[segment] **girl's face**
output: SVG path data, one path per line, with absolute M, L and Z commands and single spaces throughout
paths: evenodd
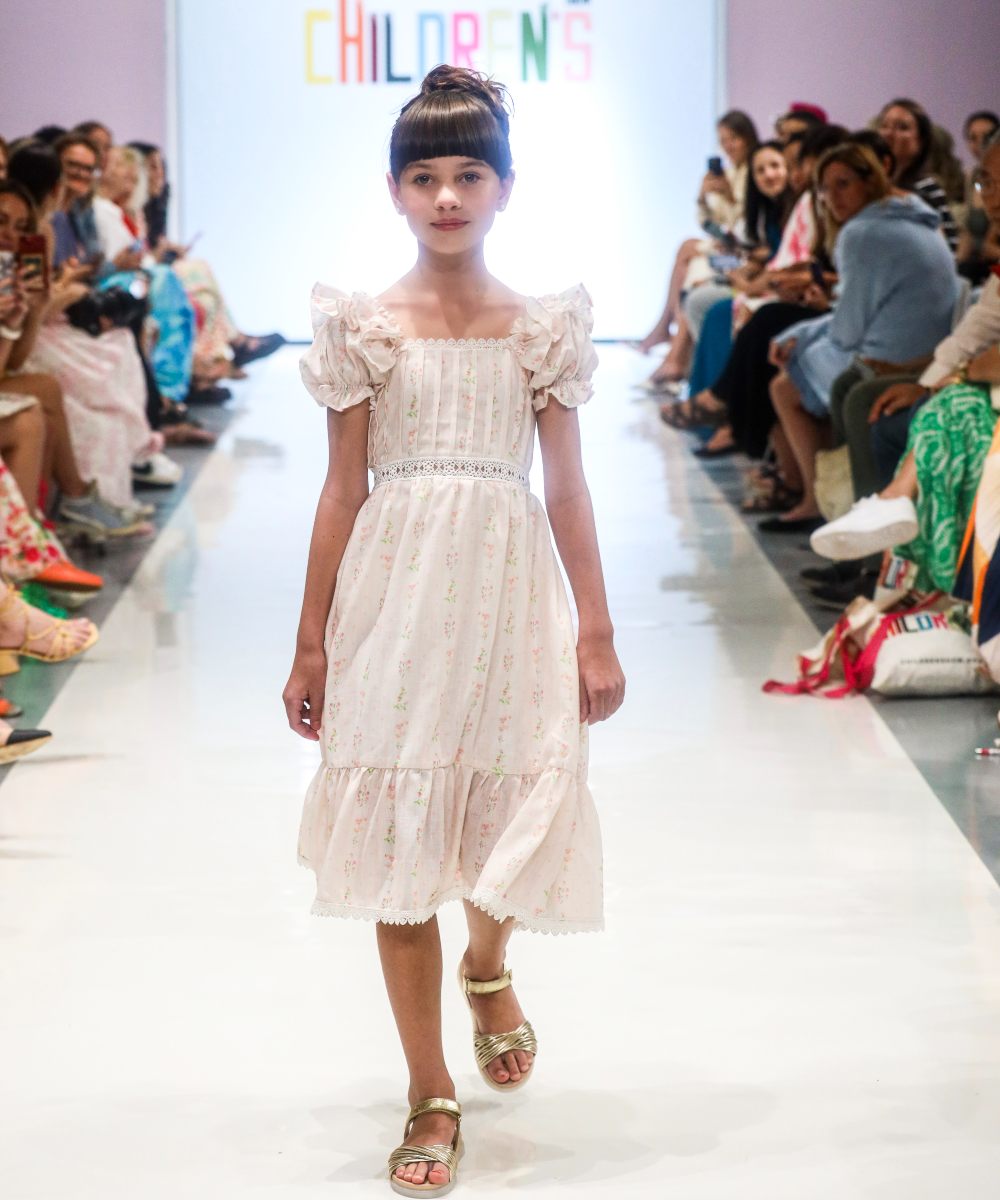
M 966 133 L 966 143 L 971 154 L 977 162 L 982 160 L 985 143 L 997 127 L 987 119 L 979 119 L 971 123 Z
M 718 125 L 718 132 L 719 146 L 726 158 L 735 166 L 739 167 L 746 162 L 748 148 L 745 140 L 724 125 Z
M 920 145 L 917 121 L 913 114 L 906 109 L 898 106 L 892 106 L 884 111 L 879 121 L 878 132 L 887 142 L 895 157 L 898 174 L 915 161 L 920 152 Z
M 871 200 L 864 180 L 848 166 L 835 161 L 826 167 L 819 182 L 819 196 L 837 223 L 842 225 L 858 214 Z
M 502 181 L 491 166 L 479 160 L 457 156 L 446 156 L 408 164 L 402 172 L 398 184 L 390 173 L 387 177 L 390 192 L 398 212 L 405 216 L 409 227 L 420 243 L 436 253 L 449 255 L 465 252 L 481 243 L 493 224 L 496 214 L 505 208 L 514 182 L 513 173 Z
M 17 252 L 19 237 L 32 232 L 31 214 L 26 204 L 17 195 L 3 193 L 0 197 L 0 251 Z
M 773 200 L 784 191 L 788 183 L 788 169 L 784 156 L 778 151 L 770 147 L 764 147 L 755 153 L 752 160 L 752 174 L 757 187 L 764 196 Z

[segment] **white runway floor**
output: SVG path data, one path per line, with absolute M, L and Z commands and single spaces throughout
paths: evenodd
M 627 349 L 603 348 L 598 395 L 581 416 L 628 696 L 620 716 L 593 732 L 591 777 L 607 843 L 607 933 L 557 938 L 517 935 L 509 958 L 542 1047 L 533 1084 L 509 1100 L 486 1090 L 474 1072 L 465 1006 L 446 978 L 447 1046 L 465 1110 L 466 1153 L 456 1194 L 478 1197 L 635 1197 L 724 1200 L 994 1200 L 1000 1193 L 1000 890 L 869 704 L 762 696 L 763 678 L 789 675 L 795 652 L 815 641 L 815 630 L 681 441 L 626 391 L 646 365 Z M 59 740 L 15 769 L 0 791 L 0 1194 L 6 1200 L 303 1200 L 389 1196 L 381 1165 L 402 1134 L 406 1081 L 368 924 L 310 918 L 311 876 L 294 863 L 299 806 L 317 752 L 286 730 L 279 696 L 289 664 L 311 516 L 325 461 L 323 416 L 298 386 L 294 349 L 260 367 L 236 401 L 242 410 L 46 718 Z M 441 916 L 449 962 L 463 947 L 461 910 L 453 906 Z

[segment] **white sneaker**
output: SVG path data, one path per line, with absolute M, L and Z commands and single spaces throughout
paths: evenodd
M 183 468 L 164 453 L 159 452 L 140 462 L 134 463 L 132 467 L 133 482 L 148 486 L 161 487 L 173 487 L 179 482 L 183 475 Z
M 824 525 L 812 533 L 809 543 L 817 554 L 836 561 L 854 560 L 909 542 L 917 535 L 919 527 L 915 507 L 909 498 L 882 499 L 875 494 L 857 501 L 848 512 L 839 518 Z

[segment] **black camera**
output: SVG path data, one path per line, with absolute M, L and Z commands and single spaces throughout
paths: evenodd
M 133 327 L 144 320 L 146 313 L 146 301 L 133 295 L 130 291 L 119 287 L 111 287 L 101 292 L 91 292 L 64 310 L 71 324 L 83 330 L 93 337 L 98 337 L 104 330 L 102 319 L 115 327 Z

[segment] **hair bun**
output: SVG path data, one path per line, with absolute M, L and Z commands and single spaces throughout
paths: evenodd
M 445 64 L 441 64 L 430 71 L 422 81 L 420 94 L 427 95 L 434 93 L 452 91 L 476 96 L 483 100 L 497 115 L 506 117 L 510 110 L 509 95 L 506 88 L 482 73 L 466 68 Z

